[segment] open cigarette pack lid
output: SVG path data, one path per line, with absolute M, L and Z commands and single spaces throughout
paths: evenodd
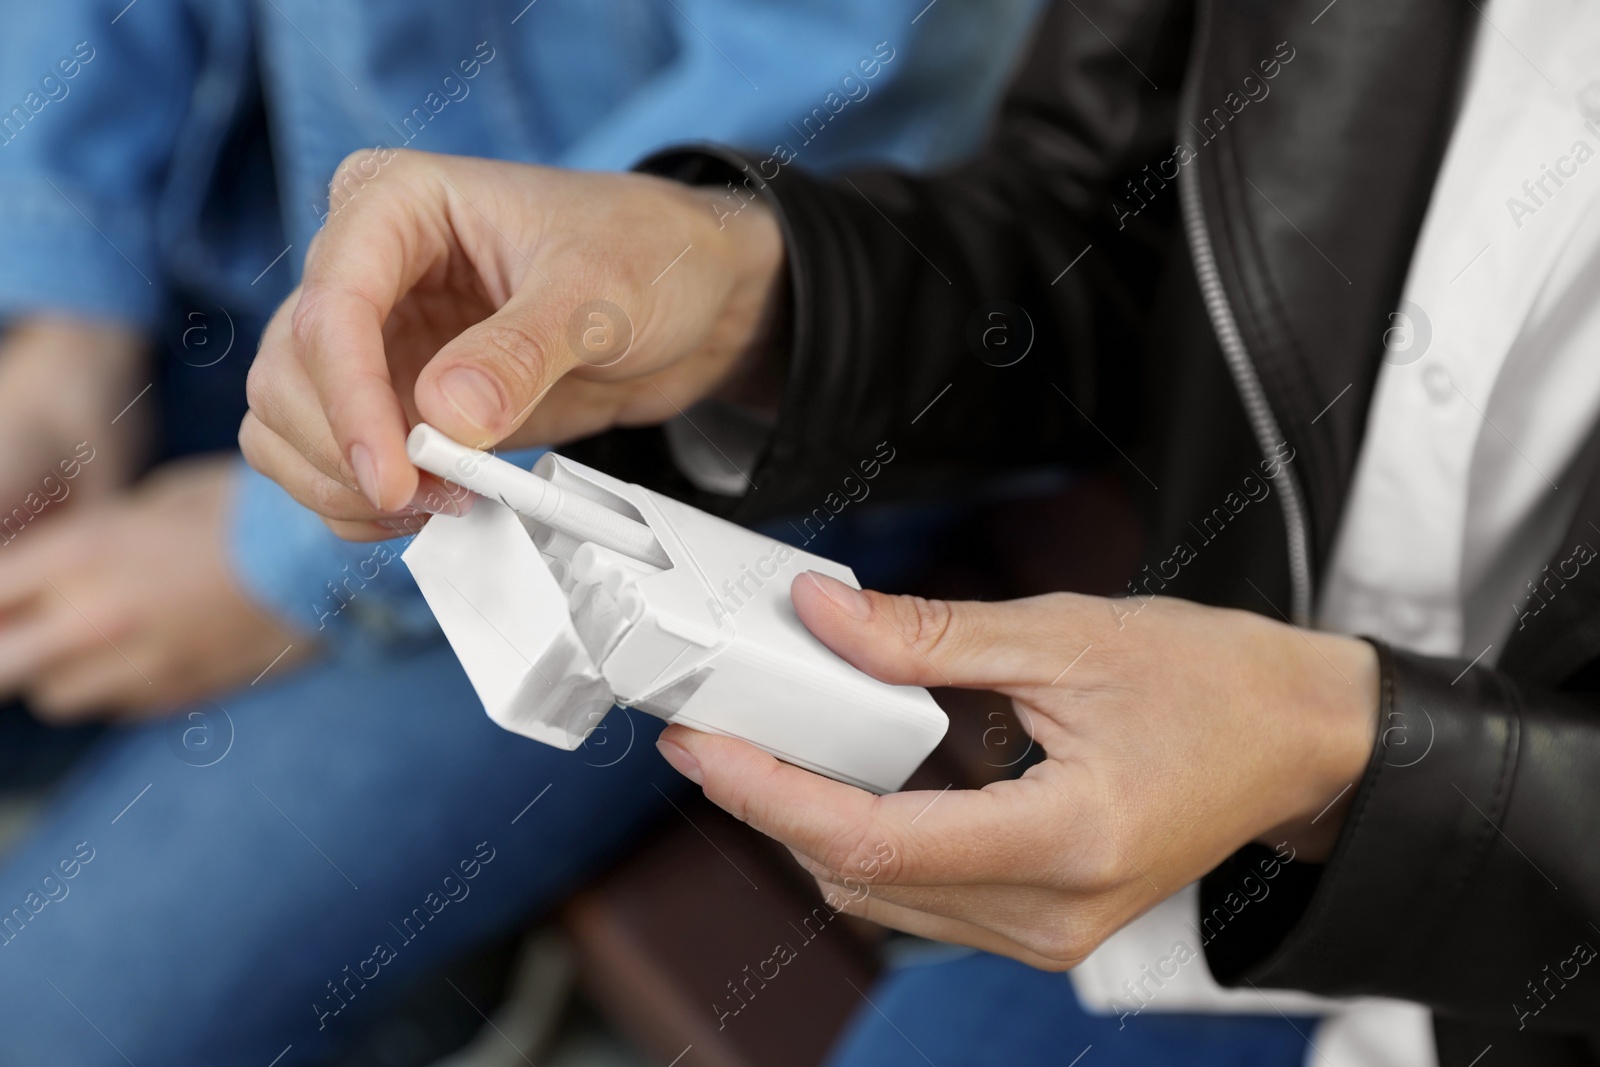
M 805 569 L 818 571 L 860 588 L 851 570 L 554 454 L 545 454 L 530 473 L 451 443 L 449 455 L 426 455 L 413 435 L 413 459 L 426 469 L 487 495 L 463 517 L 434 516 L 405 552 L 405 560 L 489 715 L 506 729 L 567 750 L 576 749 L 615 703 L 699 730 L 741 738 L 792 764 L 880 793 L 897 789 L 943 737 L 948 720 L 925 690 L 876 681 L 840 659 L 805 629 L 790 603 L 790 581 Z M 483 465 L 493 463 L 503 481 L 537 478 L 558 490 L 563 512 L 541 520 L 526 514 L 552 505 L 528 506 L 484 483 Z M 574 536 L 562 515 L 581 506 L 588 508 L 592 527 L 610 522 L 635 540 L 601 529 L 594 536 L 619 548 Z

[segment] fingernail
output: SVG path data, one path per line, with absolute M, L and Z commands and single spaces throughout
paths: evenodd
M 504 408 L 500 392 L 496 384 L 482 371 L 470 366 L 462 366 L 447 371 L 439 380 L 439 389 L 445 400 L 473 427 L 487 429 L 498 423 Z
M 431 488 L 420 488 L 409 503 L 410 507 L 429 514 L 441 514 L 460 517 L 468 513 L 472 508 L 478 496 L 465 490 L 454 492 Z
M 380 497 L 379 481 L 377 467 L 365 444 L 357 443 L 350 448 L 350 461 L 363 494 L 376 507 L 382 510 L 383 506 Z
M 658 738 L 656 743 L 658 750 L 671 766 L 681 774 L 697 785 L 703 785 L 703 776 L 699 762 L 695 758 L 685 747 L 664 738 Z
M 870 600 L 860 591 L 832 577 L 810 570 L 807 575 L 817 586 L 823 594 L 846 614 L 857 619 L 868 619 L 873 611 Z

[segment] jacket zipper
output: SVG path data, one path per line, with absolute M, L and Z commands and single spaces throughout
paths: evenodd
M 1277 463 L 1281 446 L 1285 441 L 1237 325 L 1217 267 L 1201 201 L 1196 167 L 1185 167 L 1179 179 L 1179 194 L 1185 230 L 1206 309 L 1253 431 L 1265 458 Z M 1295 473 L 1288 465 L 1280 465 L 1279 499 L 1286 526 L 1291 587 L 1291 620 L 1297 625 L 1310 626 L 1313 599 L 1307 516 Z

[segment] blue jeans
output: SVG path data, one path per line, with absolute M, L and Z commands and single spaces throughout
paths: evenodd
M 827 1067 L 925 1067 L 930 1061 L 941 1067 L 1067 1067 L 1091 1046 L 1082 1067 L 1298 1067 L 1307 1061 L 1308 1041 L 1316 1020 L 1301 1017 L 1142 1013 L 1120 1022 L 1116 1016 L 1089 1015 L 1080 1008 L 1068 976 L 1037 971 L 1008 959 L 971 951 L 892 969 L 874 988 L 830 1057 Z
M 487 720 L 448 648 L 441 645 L 402 660 L 318 666 L 269 686 L 268 680 L 176 718 L 104 733 L 66 779 L 44 815 L 0 867 L 0 1064 L 264 1066 L 292 1045 L 276 1067 L 313 1062 L 346 1039 L 408 981 L 560 899 L 658 817 L 676 818 L 667 800 L 687 786 L 655 753 L 656 719 L 614 710 L 584 748 L 568 754 L 507 733 Z

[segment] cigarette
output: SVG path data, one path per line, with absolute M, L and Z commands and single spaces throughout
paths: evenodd
M 648 527 L 588 499 L 563 490 L 543 478 L 492 455 L 457 443 L 427 424 L 417 424 L 407 438 L 407 455 L 417 467 L 489 499 L 497 500 L 520 515 L 576 539 L 608 548 L 639 562 L 665 570 L 673 566 Z

